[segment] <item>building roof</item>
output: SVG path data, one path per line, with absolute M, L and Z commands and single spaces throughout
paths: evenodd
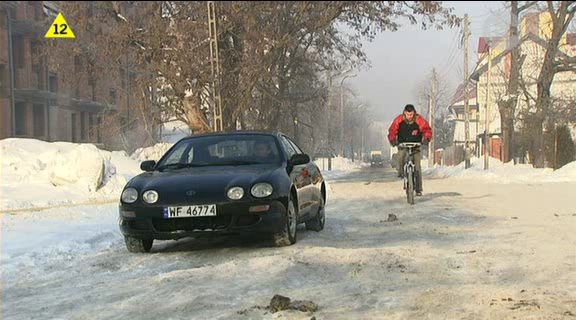
M 453 96 L 451 101 L 450 104 L 453 105 L 459 102 L 464 102 L 465 98 L 464 85 L 465 84 L 461 83 L 456 90 L 456 91 Z M 471 81 L 469 82 L 468 83 L 468 88 L 469 100 L 471 99 L 475 99 L 476 97 L 475 83 Z
M 545 48 L 547 45 L 547 41 L 539 36 L 533 33 L 527 33 L 524 37 L 520 39 L 519 45 L 526 41 L 530 40 L 539 45 Z M 488 67 L 488 63 L 480 64 L 484 59 L 483 59 L 478 62 L 475 69 L 470 76 L 470 79 L 477 81 L 479 80 L 480 75 L 486 72 Z M 499 63 L 503 57 L 505 57 L 513 48 L 508 48 L 492 58 L 492 63 L 495 64 Z M 569 58 L 571 57 L 561 51 L 558 51 L 558 57 L 565 58 Z M 576 41 L 574 38 L 576 34 L 570 34 L 570 40 L 566 41 Z
M 480 53 L 486 53 L 488 52 L 488 48 L 490 44 L 494 44 L 499 42 L 505 38 L 503 37 L 480 37 L 479 39 L 477 52 Z

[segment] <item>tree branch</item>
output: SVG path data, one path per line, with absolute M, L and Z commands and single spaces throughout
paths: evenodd
M 527 1 L 526 3 L 518 8 L 518 11 L 519 13 L 531 7 L 536 4 L 537 4 L 537 1 Z

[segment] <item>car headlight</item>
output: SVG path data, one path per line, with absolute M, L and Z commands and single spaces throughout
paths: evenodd
M 122 201 L 126 203 L 133 203 L 137 200 L 138 196 L 138 191 L 134 188 L 127 188 L 122 192 L 121 199 Z
M 251 189 L 251 193 L 254 197 L 258 198 L 262 198 L 267 197 L 271 195 L 273 191 L 273 188 L 271 184 L 267 183 L 256 183 Z
M 152 204 L 158 201 L 158 194 L 156 191 L 152 190 L 147 190 L 149 191 L 144 192 L 143 196 L 143 200 L 147 203 Z
M 244 192 L 243 188 L 239 187 L 232 187 L 234 188 L 230 188 L 227 193 L 228 198 L 232 200 L 238 200 L 242 198 L 244 194 Z

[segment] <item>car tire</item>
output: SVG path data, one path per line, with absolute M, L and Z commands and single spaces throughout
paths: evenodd
M 279 247 L 290 246 L 296 242 L 297 215 L 293 200 L 289 199 L 288 203 L 288 207 L 286 213 L 285 221 L 283 222 L 283 226 L 281 231 L 273 234 L 273 246 Z
M 322 198 L 321 204 L 319 208 L 316 216 L 312 219 L 305 222 L 306 228 L 308 230 L 314 231 L 318 232 L 323 230 L 324 229 L 325 221 L 325 208 L 324 201 Z
M 145 253 L 150 252 L 153 243 L 153 239 L 140 239 L 128 236 L 124 236 L 126 247 L 129 252 L 136 253 Z

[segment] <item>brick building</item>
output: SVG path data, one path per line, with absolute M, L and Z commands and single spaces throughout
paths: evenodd
M 130 117 L 130 107 L 138 102 L 130 93 L 130 81 L 135 77 L 124 69 L 112 70 L 110 78 L 105 81 L 92 81 L 86 73 L 86 59 L 79 55 L 71 56 L 66 71 L 62 68 L 56 69 L 50 67 L 46 58 L 40 58 L 39 51 L 45 40 L 44 34 L 59 11 L 58 2 L 48 1 L 5 1 L 0 3 L 0 139 L 12 137 L 34 138 L 49 141 L 59 141 L 104 143 L 117 149 L 121 144 L 112 140 L 119 140 L 118 136 L 100 128 L 109 126 L 110 116 L 115 116 L 115 120 L 125 124 Z M 80 40 L 58 39 L 54 41 L 82 41 Z M 70 27 L 74 30 L 73 21 L 68 21 Z

